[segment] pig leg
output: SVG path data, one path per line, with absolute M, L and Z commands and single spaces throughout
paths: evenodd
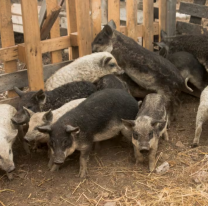
M 195 137 L 192 144 L 192 147 L 197 147 L 199 144 L 200 137 L 202 132 L 202 128 L 203 122 L 197 122 L 196 125 Z
M 6 173 L 9 180 L 12 180 L 13 178 L 13 173 L 7 173 L 9 172 Z
M 169 141 L 169 138 L 168 133 L 166 128 L 164 132 L 162 135 L 164 139 L 164 140 Z
M 155 164 L 156 154 L 158 146 L 158 140 L 155 140 L 155 142 L 152 149 L 151 150 L 149 156 L 149 171 L 152 172 L 155 168 Z
M 206 122 L 207 118 L 208 120 L 208 112 L 206 107 L 202 106 L 200 108 L 200 105 L 197 112 L 196 121 L 196 126 L 195 137 L 192 144 L 192 147 L 197 147 L 199 143 L 200 135 L 201 137 L 202 127 L 203 123 Z
M 89 159 L 89 156 L 92 146 L 87 147 L 85 150 L 81 150 L 80 159 L 80 166 L 79 177 L 84 178 L 86 177 L 87 173 L 87 163 Z
M 138 148 L 134 145 L 133 144 L 134 148 L 134 155 L 136 160 L 136 164 L 141 163 L 143 163 L 144 159 L 143 155 L 141 154 Z

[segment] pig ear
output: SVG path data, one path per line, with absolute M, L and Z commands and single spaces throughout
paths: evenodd
M 102 66 L 105 67 L 112 59 L 112 57 L 103 57 L 102 62 Z
M 116 25 L 114 21 L 115 20 L 110 20 L 108 23 L 108 24 L 112 29 L 116 29 Z
M 26 92 L 21 91 L 19 88 L 15 87 L 14 88 L 15 92 L 20 96 L 18 97 L 22 97 L 25 93 Z
M 69 133 L 74 132 L 78 132 L 78 134 L 80 130 L 79 127 L 74 127 L 70 125 L 67 125 L 66 128 L 66 132 Z
M 107 36 L 111 38 L 113 34 L 113 30 L 112 29 L 109 25 L 105 25 L 105 28 L 104 26 L 103 30 Z
M 162 40 L 166 38 L 167 37 L 167 33 L 165 31 L 161 30 L 161 36 Z
M 166 122 L 165 120 L 154 120 L 154 118 L 151 122 L 151 124 L 153 127 L 157 125 L 155 124 L 161 123 L 162 124 Z
M 47 123 L 51 123 L 53 119 L 53 114 L 51 108 L 49 111 L 45 112 L 45 113 L 42 118 L 43 122 Z
M 36 99 L 37 101 L 42 103 L 43 104 L 44 104 L 46 100 L 46 96 L 44 91 L 42 89 L 40 90 L 33 95 L 32 98 Z
M 121 119 L 125 127 L 126 127 L 130 129 L 135 126 L 135 121 L 133 120 L 127 120 Z
M 27 108 L 23 106 L 23 108 L 26 114 L 29 115 L 30 118 L 33 114 L 34 116 L 34 112 L 32 110 L 28 109 Z
M 37 127 L 38 131 L 44 133 L 50 133 L 51 131 L 51 126 L 49 125 L 45 125 L 47 126 L 43 126 Z

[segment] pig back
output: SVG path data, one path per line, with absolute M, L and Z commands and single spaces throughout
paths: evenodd
M 154 119 L 160 120 L 161 119 L 164 117 L 164 108 L 165 110 L 168 105 L 168 102 L 164 96 L 160 94 L 156 94 L 152 93 L 153 94 L 148 94 L 145 98 L 140 109 L 138 113 L 138 116 L 150 116 Z
M 65 128 L 65 126 L 69 124 L 75 127 L 78 126 L 82 132 L 94 134 L 103 130 L 107 126 L 110 121 L 116 121 L 118 124 L 121 123 L 121 119 L 135 119 L 138 112 L 138 105 L 136 100 L 127 92 L 120 89 L 104 89 L 106 90 L 99 91 L 93 94 L 75 108 L 70 111 L 60 118 L 52 127 L 55 128 L 61 127 Z

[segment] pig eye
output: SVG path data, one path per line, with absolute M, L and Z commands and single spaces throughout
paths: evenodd
M 32 106 L 27 106 L 27 109 L 32 110 Z
M 1 156 L 0 154 L 0 159 L 3 159 Z
M 149 139 L 152 139 L 153 137 L 153 132 L 150 132 L 149 135 Z
M 11 154 L 11 148 L 9 151 L 9 154 Z
M 109 64 L 110 67 L 115 67 L 117 65 L 114 63 Z
M 133 138 L 137 140 L 139 136 L 138 135 L 137 133 L 133 133 Z
M 102 38 L 100 38 L 99 37 L 98 42 L 102 42 Z

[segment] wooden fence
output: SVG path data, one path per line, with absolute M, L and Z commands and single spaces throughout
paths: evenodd
M 35 90 L 44 89 L 44 82 L 50 75 L 63 66 L 70 62 L 62 62 L 61 50 L 69 47 L 69 60 L 74 59 L 91 53 L 91 43 L 94 37 L 98 34 L 101 29 L 101 12 L 103 12 L 101 8 L 101 0 L 66 0 L 66 6 L 68 33 L 67 36 L 60 37 L 59 18 L 54 25 L 50 33 L 51 39 L 41 41 L 40 36 L 40 29 L 38 19 L 37 0 L 21 0 L 22 15 L 24 34 L 24 44 L 15 45 L 11 16 L 11 5 L 10 0 L 0 0 L 0 27 L 2 46 L 0 50 L 0 61 L 4 61 L 5 74 L 0 76 L 0 92 L 8 91 L 13 89 L 14 86 L 21 87 L 29 86 L 30 90 Z M 153 46 L 152 44 L 154 35 L 159 35 L 161 29 L 166 30 L 166 26 L 167 0 L 159 0 L 159 22 L 153 22 L 153 0 L 144 0 L 143 7 L 144 16 L 143 25 L 137 25 L 137 0 L 127 0 L 126 3 L 127 17 L 126 26 L 120 26 L 120 10 L 119 8 L 120 0 L 108 0 L 108 20 L 113 19 L 116 23 L 118 30 L 124 34 L 136 40 L 139 37 L 143 37 L 143 44 L 148 50 L 153 50 Z M 42 53 L 51 52 L 52 58 L 52 65 L 43 66 L 42 59 Z M 57 0 L 46 0 L 47 11 L 49 11 L 58 5 Z M 17 71 L 17 59 L 22 62 L 26 63 L 27 70 Z M 11 90 L 8 96 L 13 98 L 14 94 Z

